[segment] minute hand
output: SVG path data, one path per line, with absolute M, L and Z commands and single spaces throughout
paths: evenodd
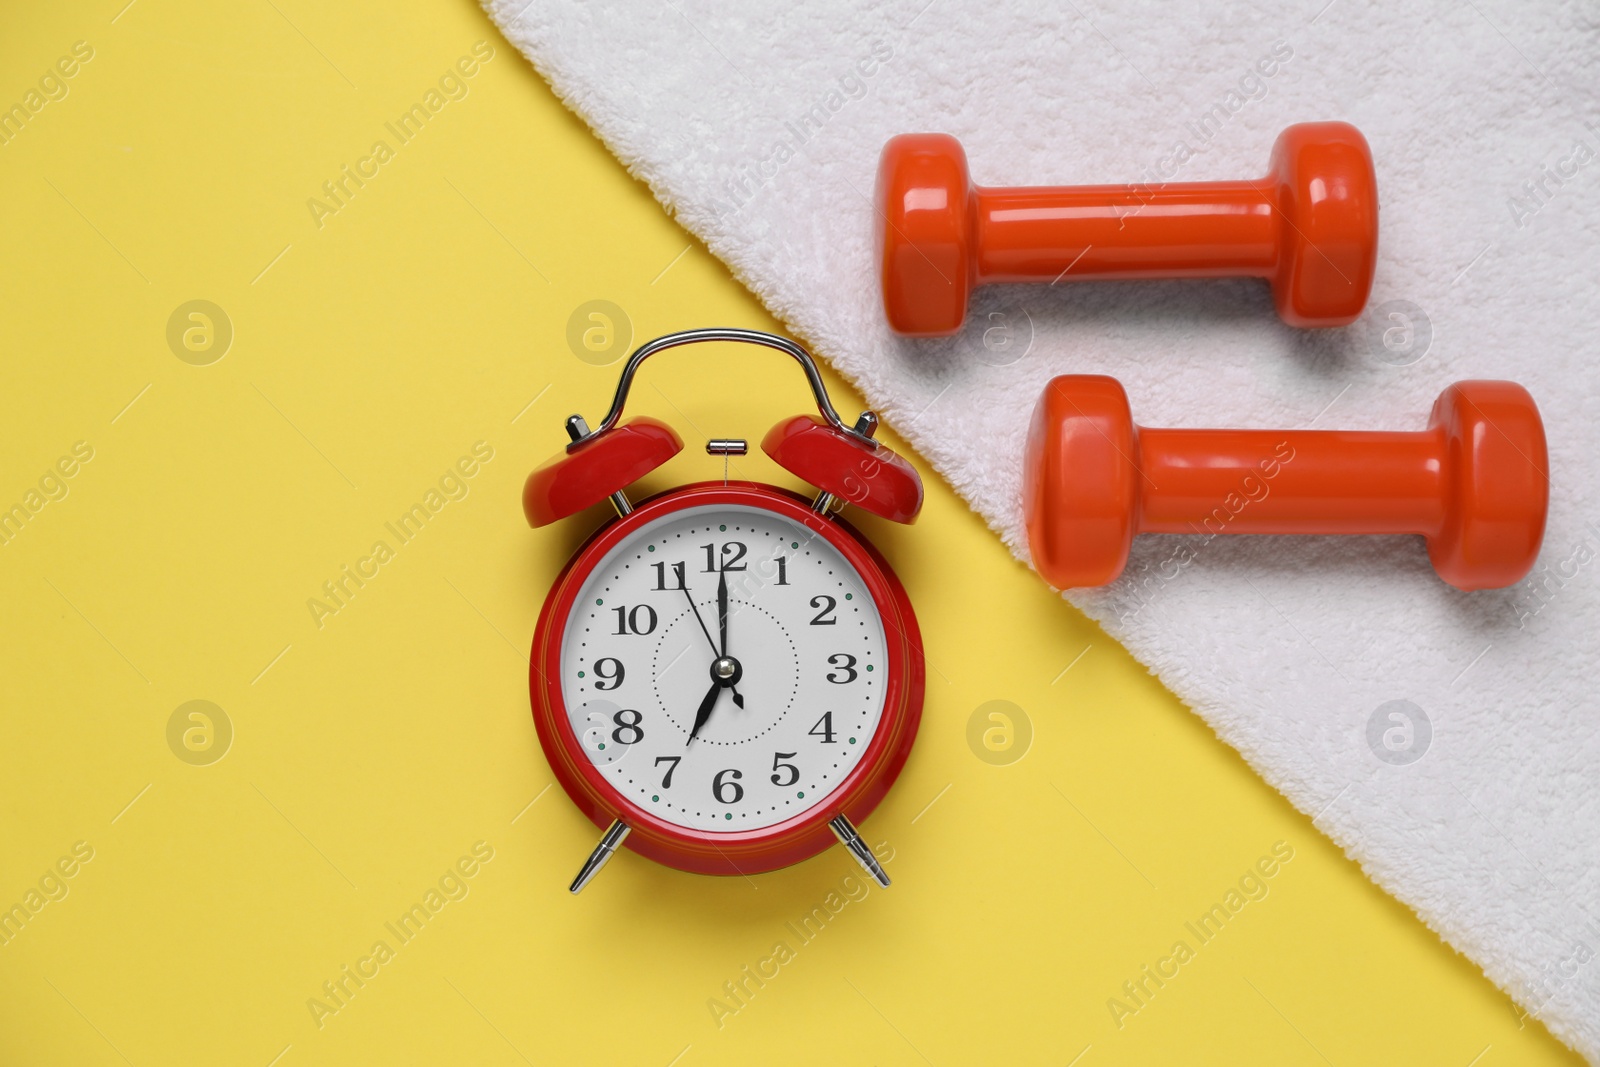
M 728 635 L 728 601 L 726 575 L 726 571 L 719 571 L 718 596 L 718 603 L 720 642 L 719 656 L 727 657 Z
M 684 592 L 699 625 L 708 642 L 715 657 L 720 657 L 721 653 L 716 642 L 711 636 L 692 596 L 687 589 L 686 584 L 680 584 L 680 589 Z
M 728 654 L 728 620 L 729 616 L 726 575 L 726 571 L 719 571 L 718 595 L 719 627 L 721 640 L 720 657 L 727 658 Z M 744 700 L 735 687 L 731 687 L 733 701 L 739 709 L 744 709 Z

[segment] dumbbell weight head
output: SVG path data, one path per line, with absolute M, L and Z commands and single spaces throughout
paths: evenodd
M 1354 323 L 1366 305 L 1376 265 L 1378 234 L 1378 203 L 1375 173 L 1369 146 L 1360 131 L 1344 121 L 1294 124 L 1280 133 L 1271 155 L 1268 174 L 1279 224 L 1277 268 L 1271 279 L 1276 309 L 1285 323 L 1300 327 L 1336 327 Z
M 1059 376 L 1047 384 L 1030 422 L 1024 461 L 1024 522 L 1033 565 L 1049 583 L 1059 589 L 1100 586 L 1115 580 L 1124 570 L 1134 537 L 1140 530 L 1141 505 L 1138 428 L 1132 417 L 1126 392 L 1115 378 L 1097 375 Z
M 963 148 L 957 139 L 945 134 L 904 134 L 891 138 L 881 154 L 875 190 L 879 267 L 885 310 L 894 332 L 910 336 L 945 336 L 957 332 L 965 320 L 974 274 L 972 236 L 976 228 L 973 189 Z
M 1537 561 L 1546 522 L 1549 483 L 1546 435 L 1535 402 L 1524 387 L 1507 381 L 1465 381 L 1449 386 L 1435 402 L 1429 424 L 1444 440 L 1445 516 L 1441 529 L 1427 541 L 1429 559 L 1443 580 L 1462 589 L 1500 588 L 1522 580 Z

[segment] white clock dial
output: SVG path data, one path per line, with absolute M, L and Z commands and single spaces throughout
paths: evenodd
M 884 624 L 860 574 L 826 539 L 776 512 L 738 505 L 707 505 L 674 512 L 633 532 L 599 561 L 581 588 L 562 637 L 560 684 L 571 724 L 584 752 L 617 791 L 667 822 L 702 831 L 738 832 L 765 828 L 802 814 L 826 797 L 855 767 L 881 724 L 887 663 Z M 718 588 L 724 578 L 727 586 L 727 645 L 722 656 Z M 709 700 L 708 716 L 696 732 L 697 713 Z

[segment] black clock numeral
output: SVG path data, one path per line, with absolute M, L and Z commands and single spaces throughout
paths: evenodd
M 647 635 L 653 632 L 657 625 L 658 619 L 655 610 L 650 605 L 637 605 L 630 609 L 624 606 L 619 606 L 613 609 L 617 616 L 616 635 Z
M 609 691 L 619 689 L 625 677 L 625 668 L 621 661 L 615 658 L 602 658 L 594 663 L 594 671 L 596 678 L 595 689 L 601 691 Z M 612 665 L 608 671 L 607 664 Z M 609 685 L 604 683 L 611 680 Z
M 808 736 L 822 736 L 822 743 L 835 743 L 835 733 L 832 722 L 832 712 L 830 711 L 824 714 L 808 732 Z
M 670 764 L 661 783 L 663 789 L 671 788 L 673 776 L 682 756 L 660 756 L 655 758 L 654 763 L 658 768 L 664 761 Z
M 722 543 L 720 551 L 720 568 L 718 564 L 718 556 L 717 547 L 714 543 L 701 546 L 706 554 L 706 567 L 704 573 L 716 573 L 719 569 L 723 571 L 744 571 L 748 566 L 742 561 L 747 553 L 747 547 L 744 543 L 736 541 Z
M 777 567 L 777 577 L 775 585 L 782 586 L 788 586 L 786 566 L 787 558 L 779 555 L 775 560 Z
M 834 597 L 826 595 L 820 595 L 810 598 L 810 607 L 821 609 L 815 617 L 810 621 L 810 625 L 836 625 L 838 620 L 832 616 L 837 606 L 837 601 Z
M 839 676 L 838 672 L 831 671 L 825 676 L 829 682 L 837 684 L 848 684 L 852 682 L 859 676 L 855 668 L 856 658 L 849 654 L 839 653 L 828 656 L 828 663 L 843 672 L 843 676 Z
M 662 562 L 658 562 L 651 565 L 655 572 L 656 578 L 655 591 L 680 591 L 686 589 L 685 578 L 685 563 L 679 562 L 670 564 L 670 569 L 676 577 L 676 586 L 670 586 L 666 585 L 666 576 L 669 564 Z
M 781 761 L 794 758 L 796 753 L 776 752 L 774 756 L 773 765 L 773 773 L 769 776 L 772 783 L 780 787 L 787 787 L 792 786 L 798 782 L 800 775 L 798 767 L 792 764 Z M 786 780 L 781 780 L 780 772 L 790 772 Z
M 736 781 L 742 777 L 742 772 L 736 769 L 727 769 L 717 773 L 713 781 L 712 791 L 716 800 L 726 805 L 736 804 L 744 797 L 744 788 Z
M 613 714 L 613 721 L 616 727 L 610 735 L 614 743 L 631 745 L 637 743 L 643 739 L 644 733 L 641 726 L 642 715 L 640 711 L 632 709 L 621 709 Z M 624 733 L 632 733 L 632 737 L 624 737 Z

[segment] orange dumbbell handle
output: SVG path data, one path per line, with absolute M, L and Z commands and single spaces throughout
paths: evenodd
M 1165 184 L 1012 188 L 975 187 L 978 239 L 974 245 L 978 283 L 1052 281 L 1067 270 L 1077 280 L 1147 277 L 1272 276 L 1278 265 L 1277 224 L 1273 180 Z
M 1172 533 L 1343 534 L 1436 534 L 1444 525 L 1448 503 L 1443 477 L 1445 439 L 1439 428 L 1415 432 L 1189 430 L 1139 428 L 1140 532 Z

